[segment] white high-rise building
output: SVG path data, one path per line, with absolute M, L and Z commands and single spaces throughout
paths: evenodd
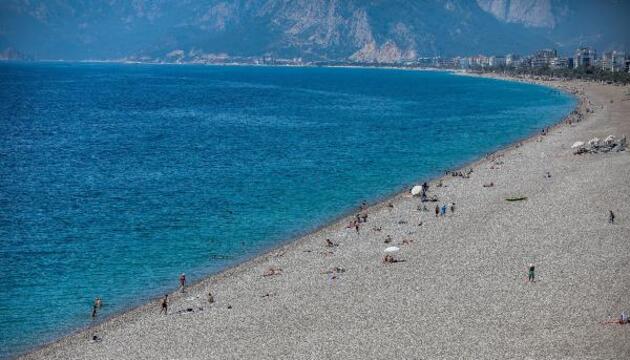
M 491 56 L 488 60 L 488 65 L 492 67 L 505 66 L 506 64 L 506 58 L 503 56 Z
M 612 71 L 610 72 L 625 71 L 625 63 L 626 57 L 624 52 L 613 51 L 605 53 L 602 57 L 601 65 L 603 70 Z
M 596 51 L 589 47 L 578 48 L 575 54 L 574 61 L 574 68 L 594 66 L 596 59 Z
M 519 55 L 513 54 L 508 54 L 506 57 L 506 65 L 509 66 L 517 66 L 521 63 L 522 59 L 523 58 Z

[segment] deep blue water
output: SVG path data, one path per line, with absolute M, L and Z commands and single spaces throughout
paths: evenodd
M 523 137 L 561 119 L 574 106 L 575 100 L 564 94 L 537 86 L 436 73 L 375 69 L 170 66 L 94 64 L 0 64 L 0 330 L 0 358 L 23 350 L 90 323 L 91 303 L 96 295 L 105 299 L 101 317 L 128 308 L 176 287 L 178 274 L 185 271 L 191 281 L 252 256 L 303 231 L 315 228 L 366 200 L 377 200 L 416 180 L 425 179 Z

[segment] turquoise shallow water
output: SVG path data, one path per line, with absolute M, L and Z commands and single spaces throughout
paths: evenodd
M 325 223 L 361 202 L 386 196 L 416 180 L 426 179 L 503 146 L 560 120 L 576 103 L 567 95 L 538 86 L 451 75 L 446 73 L 369 69 L 118 65 L 110 64 L 0 64 L 0 301 L 0 357 L 6 357 L 90 323 L 91 302 L 97 295 L 106 302 L 100 317 L 132 307 L 176 287 L 178 274 L 185 271 L 191 281 L 262 252 L 284 240 Z

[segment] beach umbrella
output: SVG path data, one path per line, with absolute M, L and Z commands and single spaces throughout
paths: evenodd
M 399 251 L 400 249 L 398 247 L 392 246 L 387 248 L 383 251 L 386 253 L 395 253 Z
M 585 143 L 582 141 L 578 141 L 574 143 L 571 147 L 571 148 L 575 148 L 582 147 Z
M 418 185 L 416 185 L 411 189 L 411 193 L 413 196 L 417 196 L 417 195 L 421 194 L 422 190 L 422 186 Z

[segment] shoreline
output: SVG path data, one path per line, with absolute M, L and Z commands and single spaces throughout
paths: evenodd
M 359 206 L 355 206 L 350 209 L 315 227 L 311 230 L 305 230 L 280 241 L 275 245 L 249 258 L 239 261 L 217 272 L 211 273 L 191 283 L 187 287 L 192 290 L 233 275 L 242 267 L 248 267 L 275 257 L 278 253 L 286 251 L 320 232 L 341 226 L 353 219 Z M 425 182 L 432 183 L 449 177 L 443 172 L 460 171 L 477 166 L 488 161 L 488 157 L 502 154 L 538 137 L 537 132 L 524 136 L 513 142 L 499 147 L 495 150 L 482 156 L 463 163 L 451 169 L 444 169 L 439 171 L 439 175 L 431 176 L 415 181 L 411 184 L 401 184 L 398 190 L 394 190 L 389 194 L 378 198 L 372 202 L 368 202 L 367 212 L 382 210 L 389 203 L 409 196 L 409 191 L 411 186 Z M 112 322 L 132 313 L 139 312 L 149 307 L 154 308 L 158 306 L 162 297 L 155 297 L 138 305 L 115 312 L 86 326 L 78 328 L 53 340 L 37 346 L 23 353 L 18 354 L 13 358 L 21 358 L 35 352 L 40 351 L 61 341 L 66 338 L 81 335 L 107 323 Z M 322 67 L 395 70 L 416 71 L 435 71 L 446 72 L 461 76 L 483 77 L 495 80 L 521 82 L 545 87 L 566 93 L 577 100 L 573 110 L 578 110 L 581 106 L 584 100 L 565 90 L 541 83 L 524 81 L 518 79 L 494 77 L 442 69 L 405 69 L 393 67 L 334 66 L 324 66 Z M 562 125 L 571 112 L 557 122 L 549 125 L 549 129 L 554 129 Z M 168 292 L 170 299 L 178 299 L 179 292 L 175 289 Z M 209 65 L 207 64 L 156 64 L 160 65 Z M 106 63 L 125 64 L 133 65 L 137 63 L 104 62 Z M 232 64 L 220 64 L 217 66 L 232 66 Z M 273 65 L 250 65 L 254 66 L 275 66 Z M 318 67 L 308 65 L 304 67 Z
M 219 272 L 208 276 L 196 282 L 190 286 L 187 294 L 183 296 L 173 293 L 173 302 L 183 301 L 184 297 L 210 287 L 220 282 L 226 282 L 229 278 L 246 273 L 262 264 L 284 256 L 287 252 L 296 251 L 310 241 L 329 232 L 342 231 L 345 223 L 352 218 L 353 210 L 343 214 L 305 234 L 301 234 L 281 242 L 277 246 L 270 249 L 261 254 L 234 265 Z M 152 300 L 146 303 L 110 316 L 98 323 L 84 328 L 78 329 L 74 332 L 52 342 L 37 347 L 22 355 L 27 358 L 52 349 L 53 347 L 62 346 L 64 342 L 75 339 L 96 331 L 100 332 L 114 329 L 119 326 L 125 326 L 129 323 L 140 320 L 135 315 L 141 316 L 145 311 L 156 309 L 158 300 Z M 492 163 L 494 159 L 515 151 L 525 145 L 533 142 L 540 136 L 533 134 L 482 157 L 463 164 L 458 169 L 477 168 Z M 369 205 L 366 211 L 370 214 L 388 210 L 388 203 L 395 203 L 397 208 L 399 203 L 409 199 L 408 192 L 404 190 L 378 200 L 376 203 Z M 554 134 L 557 130 L 563 128 L 563 124 L 570 113 L 556 124 L 550 126 L 550 135 Z M 427 180 L 433 187 L 435 182 L 439 180 L 449 181 L 452 177 L 445 175 L 441 175 Z M 585 97 L 579 97 L 575 109 L 583 109 Z M 536 84 L 549 87 L 563 91 L 569 91 L 565 88 L 560 89 L 552 84 Z M 563 86 L 568 83 L 562 82 Z

